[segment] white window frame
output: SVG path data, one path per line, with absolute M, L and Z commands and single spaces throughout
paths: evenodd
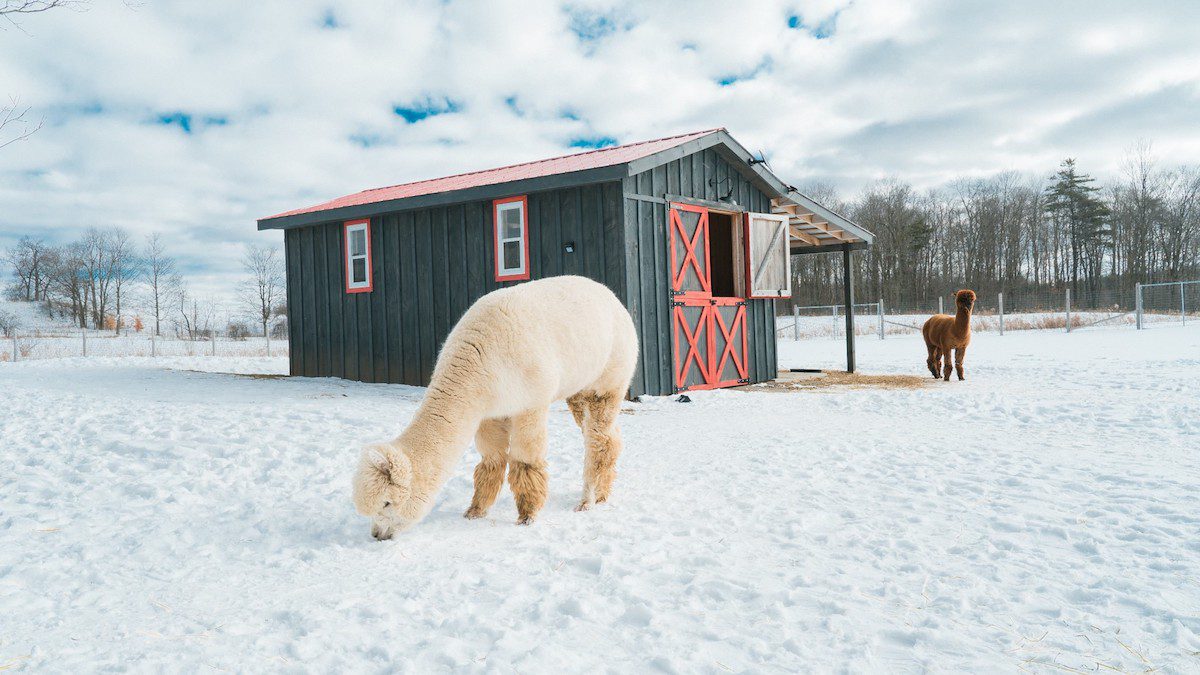
M 373 290 L 373 273 L 371 241 L 369 220 L 357 220 L 344 223 L 344 253 L 346 293 L 352 293 L 369 292 Z M 363 232 L 365 241 L 365 253 L 360 255 L 353 255 L 350 243 L 352 235 L 357 232 Z M 365 266 L 366 276 L 365 280 L 356 282 L 353 278 L 353 262 L 359 259 L 365 260 Z
M 527 196 L 520 196 L 494 200 L 493 209 L 493 220 L 495 259 L 495 281 L 529 280 L 529 225 Z M 516 210 L 520 215 L 520 234 L 515 237 L 502 237 L 502 212 Z M 515 267 L 504 267 L 504 244 L 512 242 L 520 242 L 520 264 Z

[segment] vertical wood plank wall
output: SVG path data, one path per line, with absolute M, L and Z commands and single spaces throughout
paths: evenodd
M 629 292 L 625 299 L 641 335 L 641 358 L 631 391 L 634 396 L 642 393 L 662 395 L 673 393 L 672 380 L 673 363 L 669 289 L 666 208 L 664 204 L 626 198 L 625 203 L 626 240 L 630 263 L 627 268 L 625 286 Z M 745 210 L 770 213 L 770 198 L 732 167 L 716 150 L 708 149 L 624 179 L 624 193 L 660 198 L 667 194 L 716 201 L 733 188 L 732 198 Z M 752 383 L 776 378 L 777 364 L 773 300 L 747 300 L 747 344 L 749 352 L 749 373 Z
M 345 294 L 341 222 L 285 230 L 292 375 L 329 376 L 365 381 L 427 385 L 442 342 L 462 314 L 477 298 L 503 285 L 494 281 L 494 247 L 491 200 L 372 216 L 373 292 Z M 666 205 L 626 198 L 625 193 L 660 198 L 669 193 L 714 201 L 733 188 L 733 197 L 741 207 L 758 212 L 770 212 L 770 198 L 736 170 L 716 150 L 707 149 L 623 180 L 529 194 L 531 279 L 575 273 L 605 283 L 627 304 L 640 334 L 641 356 L 630 394 L 663 395 L 673 393 Z M 751 382 L 774 379 L 777 369 L 773 300 L 748 300 L 747 327 Z M 574 254 L 563 251 L 566 242 L 574 243 Z
M 507 284 L 494 281 L 494 245 L 491 200 L 387 214 L 370 218 L 374 291 L 367 293 L 345 294 L 342 222 L 285 230 L 290 340 L 290 368 L 292 375 L 427 385 L 441 344 L 461 315 L 478 297 Z M 574 273 L 605 283 L 620 297 L 626 296 L 623 198 L 620 183 L 614 182 L 529 194 L 531 279 Z M 573 242 L 574 253 L 565 253 L 565 243 Z

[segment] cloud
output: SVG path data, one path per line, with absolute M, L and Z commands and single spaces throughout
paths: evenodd
M 790 182 L 829 181 L 847 194 L 880 177 L 897 176 L 929 188 L 961 175 L 984 175 L 1010 169 L 1047 175 L 1063 156 L 1076 156 L 1084 170 L 1102 176 L 1116 173 L 1124 148 L 1137 138 L 1152 138 L 1164 164 L 1197 161 L 1200 132 L 1194 122 L 1200 109 L 1200 46 L 1192 35 L 1200 20 L 1200 3 L 1092 1 L 1084 12 L 1071 3 L 934 0 L 768 0 L 752 3 L 603 0 L 478 2 L 427 0 L 370 3 L 300 0 L 224 3 L 160 0 L 151 4 L 92 3 L 87 10 L 43 13 L 0 35 L 0 97 L 18 96 L 46 126 L 29 140 L 0 150 L 0 246 L 29 231 L 63 242 L 90 225 L 120 225 L 139 235 L 161 230 L 191 276 L 200 293 L 229 295 L 243 243 L 280 241 L 279 232 L 256 233 L 255 218 L 353 191 L 723 125 Z

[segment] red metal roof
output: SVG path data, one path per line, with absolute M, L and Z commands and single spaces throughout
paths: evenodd
M 648 156 L 723 129 L 718 128 L 669 137 L 611 147 L 503 167 L 367 190 L 338 198 L 316 205 L 283 212 L 263 219 L 269 219 L 425 195 L 578 171 L 621 164 Z

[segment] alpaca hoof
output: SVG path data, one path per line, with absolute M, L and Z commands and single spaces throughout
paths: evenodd
M 526 515 L 518 518 L 516 522 L 517 525 L 526 526 L 531 525 L 534 521 L 534 516 L 530 515 Z
M 586 501 L 582 501 L 575 507 L 574 512 L 582 512 L 590 510 L 594 504 L 590 502 Z
M 474 507 L 470 507 L 463 515 L 463 517 L 469 520 L 479 519 L 485 517 L 487 513 L 486 509 L 481 509 Z

